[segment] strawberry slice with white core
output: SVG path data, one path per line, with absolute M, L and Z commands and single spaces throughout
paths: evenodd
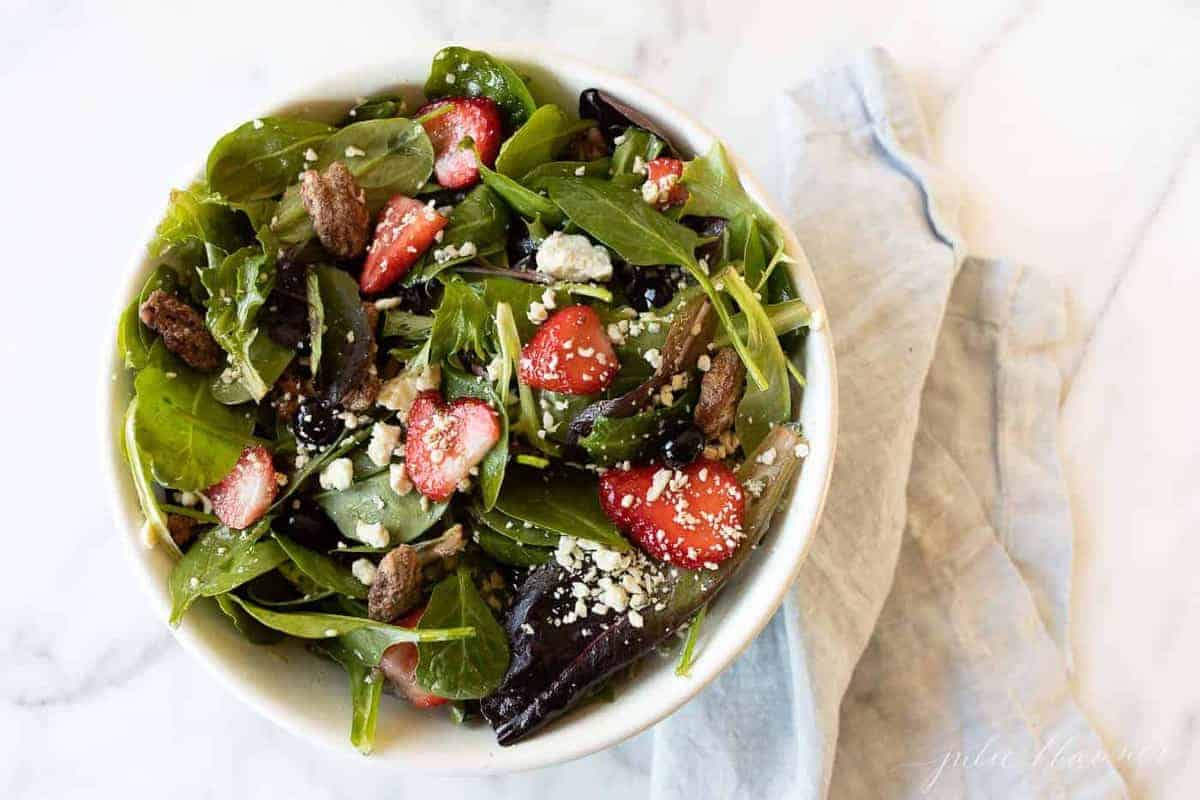
M 423 495 L 439 503 L 449 498 L 461 482 L 468 478 L 471 469 L 479 464 L 500 438 L 500 426 L 497 414 L 485 401 L 475 398 L 460 398 L 446 404 L 439 391 L 433 390 L 416 395 L 408 415 L 408 428 L 405 450 L 406 473 L 413 484 Z
M 218 483 L 207 489 L 206 494 L 210 500 L 215 514 L 222 523 L 230 528 L 241 530 L 247 528 L 262 517 L 275 499 L 278 487 L 271 455 L 263 446 L 254 446 L 245 449 L 232 470 Z
M 678 471 L 656 465 L 607 470 L 600 478 L 600 500 L 606 515 L 623 531 L 632 537 L 645 552 L 660 560 L 688 569 L 711 568 L 733 555 L 744 536 L 745 494 L 733 472 L 721 462 L 700 459 Z
M 419 661 L 419 652 L 415 643 L 403 642 L 391 646 L 385 650 L 380 665 L 384 675 L 402 695 L 416 707 L 424 709 L 439 706 L 449 702 L 448 699 L 429 693 L 417 683 L 416 672 Z M 394 624 L 407 628 L 415 628 L 424 612 L 422 607 L 397 620 Z
M 613 379 L 619 370 L 619 361 L 597 313 L 590 307 L 579 305 L 562 309 L 549 318 L 522 350 L 519 367 L 522 382 L 536 388 L 572 395 L 587 395 L 602 391 Z
M 479 181 L 478 163 L 473 150 L 460 146 L 467 136 L 473 140 L 475 150 L 486 166 L 493 167 L 500 148 L 502 123 L 499 107 L 493 100 L 483 97 L 453 97 L 430 103 L 418 110 L 417 119 L 425 118 L 422 123 L 432 143 L 435 154 L 435 173 L 438 184 L 447 189 L 460 189 L 470 187 Z
M 683 162 L 677 159 L 662 157 L 647 162 L 647 179 L 641 190 L 646 201 L 661 209 L 684 204 L 688 198 L 688 193 L 685 187 L 678 183 L 683 171 Z
M 448 223 L 448 219 L 428 205 L 405 195 L 396 195 L 387 202 L 381 212 L 360 278 L 360 288 L 364 293 L 375 294 L 384 291 L 401 278 L 434 242 L 438 234 Z

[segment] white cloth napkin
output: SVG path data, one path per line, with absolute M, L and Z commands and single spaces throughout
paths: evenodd
M 837 349 L 841 417 L 838 452 L 824 519 L 796 585 L 780 614 L 742 659 L 692 703 L 654 730 L 652 786 L 658 800 L 709 798 L 1074 797 L 1124 797 L 1123 783 L 1071 695 L 1067 636 L 1072 529 L 1055 447 L 1060 379 L 1053 353 L 1065 333 L 1063 296 L 1035 273 L 1003 261 L 966 260 L 955 230 L 957 201 L 951 186 L 926 159 L 929 149 L 921 112 L 888 56 L 871 50 L 786 95 L 777 111 L 781 195 L 818 278 Z

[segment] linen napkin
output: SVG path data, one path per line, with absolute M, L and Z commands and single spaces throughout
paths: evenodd
M 693 702 L 655 729 L 651 788 L 654 798 L 1081 797 L 1124 797 L 1125 789 L 1101 743 L 1073 701 L 1067 673 L 1071 522 L 1055 449 L 1060 379 L 1053 355 L 1065 334 L 1064 297 L 1038 274 L 1007 262 L 966 258 L 955 229 L 958 200 L 951 184 L 928 160 L 928 139 L 920 110 L 888 55 L 869 50 L 782 97 L 776 115 L 780 192 L 823 291 L 837 351 L 841 418 L 837 458 L 823 521 L 791 595 L 777 617 L 741 659 Z

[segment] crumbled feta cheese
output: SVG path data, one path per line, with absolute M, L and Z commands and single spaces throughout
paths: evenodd
M 411 481 L 407 475 L 406 466 L 403 462 L 398 464 L 391 464 L 389 470 L 389 487 L 398 495 L 403 496 L 408 494 L 413 488 Z
M 760 454 L 756 459 L 758 463 L 768 466 L 774 464 L 777 456 L 777 450 L 772 446 Z
M 361 558 L 354 561 L 351 566 L 351 571 L 355 578 L 365 585 L 370 586 L 375 580 L 377 573 L 377 568 L 371 560 L 365 558 Z
M 662 363 L 661 355 L 658 349 L 653 348 L 643 352 L 643 358 L 656 370 L 660 368 Z
M 402 299 L 398 297 L 389 297 L 377 300 L 374 302 L 374 306 L 377 311 L 386 311 L 400 306 L 402 302 Z
M 556 308 L 556 301 L 554 289 L 548 287 L 543 293 L 541 297 L 541 302 L 548 311 Z
M 641 614 L 637 611 L 632 609 L 628 612 L 627 617 L 631 625 L 635 628 L 643 628 L 644 620 Z
M 406 418 L 413 401 L 420 392 L 438 388 L 441 382 L 441 370 L 439 364 L 427 365 L 419 371 L 408 370 L 382 384 L 377 399 L 377 404 L 390 410 L 397 411 L 402 418 Z
M 450 72 L 445 75 L 445 83 L 453 85 L 456 80 L 456 76 L 454 73 Z
M 654 502 L 658 500 L 666 489 L 672 477 L 672 471 L 668 469 L 658 469 L 652 479 L 652 483 L 646 494 L 646 502 Z
M 366 155 L 366 152 L 357 146 L 350 145 L 345 148 L 344 155 L 346 158 L 361 157 Z
M 555 231 L 542 242 L 536 254 L 537 271 L 559 280 L 584 282 L 589 281 L 607 281 L 611 279 L 613 266 L 608 250 L 600 245 L 595 245 L 585 236 Z
M 643 158 L 639 155 L 635 155 L 632 167 L 632 172 L 636 174 L 647 174 L 647 165 Z
M 312 162 L 317 161 L 319 157 L 317 153 L 314 148 L 308 147 L 304 153 L 304 158 L 306 162 Z
M 698 370 L 702 372 L 708 372 L 711 368 L 711 358 L 706 354 L 702 354 L 697 360 L 696 365 Z
M 400 441 L 401 430 L 399 426 L 377 422 L 373 425 L 371 439 L 367 449 L 368 456 L 375 465 L 381 467 L 390 464 L 393 455 Z
M 334 460 L 323 469 L 319 476 L 319 483 L 322 489 L 343 491 L 349 488 L 353 481 L 353 465 L 350 459 L 343 457 Z
M 548 314 L 543 303 L 536 302 L 531 303 L 527 311 L 527 317 L 533 324 L 540 324 L 544 322 L 548 319 Z
M 354 538 L 363 543 L 373 547 L 382 548 L 387 547 L 390 542 L 390 535 L 386 528 L 379 522 L 369 523 L 361 521 L 356 522 Z
M 583 165 L 581 165 L 574 170 L 574 174 L 581 177 L 586 174 L 586 167 Z

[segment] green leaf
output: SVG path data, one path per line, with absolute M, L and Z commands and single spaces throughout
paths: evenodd
M 320 149 L 316 169 L 323 170 L 335 161 L 343 161 L 367 195 L 369 206 L 375 211 L 394 194 L 414 196 L 430 177 L 434 163 L 433 147 L 423 127 L 412 119 L 392 118 L 357 122 L 342 128 L 327 139 Z
M 643 164 L 657 158 L 662 152 L 665 146 L 662 140 L 653 134 L 641 128 L 631 127 L 624 132 L 622 142 L 616 146 L 612 156 L 610 174 L 614 176 L 638 174 L 637 184 L 644 181 L 643 173 L 635 173 L 634 168 L 636 160 L 640 158 Z
M 170 266 L 164 264 L 156 267 L 144 284 L 140 292 L 122 314 L 118 327 L 118 349 L 128 369 L 143 369 L 150 360 L 150 349 L 156 338 L 156 334 L 140 322 L 139 312 L 141 304 L 157 289 L 173 294 L 180 288 L 179 274 Z
M 489 97 L 499 105 L 505 120 L 505 130 L 514 131 L 535 112 L 536 104 L 524 81 L 507 65 L 484 52 L 460 47 L 442 48 L 434 57 L 429 77 L 424 88 L 425 95 L 430 101 L 449 96 Z
M 497 510 L 486 510 L 473 505 L 470 510 L 474 519 L 492 530 L 497 534 L 520 544 L 546 548 L 555 548 L 561 536 L 559 532 L 540 527 L 528 522 L 515 519 Z
M 358 599 L 367 598 L 368 588 L 355 577 L 350 570 L 335 560 L 301 545 L 285 536 L 275 533 L 273 537 L 293 564 L 308 578 L 318 586 Z
M 168 588 L 173 602 L 169 621 L 172 626 L 178 625 L 186 611 L 196 599 L 226 593 L 250 580 L 274 569 L 287 560 L 287 556 L 277 543 L 271 540 L 259 541 L 269 529 L 271 518 L 265 518 L 248 529 L 240 532 L 224 526 L 214 528 L 201 536 L 174 566 L 168 578 Z
M 313 646 L 342 665 L 347 674 L 351 696 L 352 717 L 350 739 L 353 746 L 365 755 L 373 750 L 380 702 L 384 680 L 374 665 L 367 663 L 351 644 L 344 640 L 350 637 L 343 637 L 331 640 L 320 640 Z
M 385 312 L 381 332 L 381 338 L 388 338 L 395 337 L 410 342 L 423 342 L 428 340 L 433 326 L 434 317 L 416 314 L 400 309 L 392 309 Z
M 338 440 L 327 449 L 310 458 L 304 465 L 293 472 L 288 484 L 273 504 L 272 508 L 278 508 L 310 478 L 332 461 L 343 456 L 364 442 L 371 434 L 372 428 L 368 426 L 352 432 L 344 430 Z
M 548 224 L 555 225 L 561 223 L 561 213 L 553 201 L 524 186 L 512 178 L 490 169 L 480 162 L 479 169 L 482 182 L 489 187 L 515 211 L 523 217 L 530 220 L 540 218 Z
M 611 466 L 624 460 L 637 460 L 653 437 L 660 420 L 670 416 L 679 416 L 685 408 L 684 404 L 678 401 L 670 408 L 659 407 L 627 417 L 597 417 L 589 435 L 579 440 L 579 444 L 586 450 L 593 461 L 602 466 Z
M 306 271 L 306 298 L 308 314 L 310 349 L 310 369 L 314 379 L 319 373 L 319 368 L 322 356 L 325 327 L 325 312 L 320 287 L 320 276 L 315 268 Z
M 520 378 L 519 367 L 521 348 L 521 342 L 516 322 L 510 306 L 507 302 L 497 302 L 494 320 L 502 356 L 507 365 L 505 374 L 515 376 L 518 388 L 519 406 L 519 415 L 516 424 L 510 423 L 510 432 L 514 431 L 522 434 L 526 440 L 548 454 L 557 455 L 558 448 L 542 436 L 538 436 L 540 421 L 532 391 Z
M 516 567 L 533 567 L 553 561 L 554 549 L 527 545 L 502 535 L 487 527 L 477 527 L 474 531 L 474 538 L 484 552 L 500 563 Z
M 586 177 L 606 178 L 610 175 L 611 161 L 608 157 L 589 161 L 554 161 L 539 165 L 522 177 L 520 182 L 527 188 L 536 192 L 540 192 L 546 189 L 546 180 L 557 178 Z
M 310 274 L 315 273 L 318 293 L 321 299 L 324 332 L 321 338 L 321 360 L 324 366 L 321 371 L 320 386 L 327 390 L 329 396 L 340 397 L 354 386 L 371 359 L 374 336 L 362 303 L 357 281 L 344 270 L 328 265 L 316 265 L 310 268 Z
M 756 220 L 760 231 L 765 233 L 772 245 L 778 245 L 781 239 L 777 224 L 745 191 L 721 143 L 716 141 L 708 153 L 685 163 L 680 182 L 689 191 L 689 197 L 682 209 L 682 215 L 709 216 L 722 217 L 731 220 L 743 215 Z M 735 257 L 740 259 L 743 255 L 739 252 Z
M 608 182 L 589 178 L 555 179 L 547 181 L 551 198 L 573 222 L 593 237 L 606 245 L 631 264 L 643 266 L 669 264 L 698 270 L 694 253 L 701 240 L 694 231 L 672 220 L 646 203 L 638 191 L 622 188 Z
M 495 256 L 506 251 L 507 233 L 512 218 L 506 204 L 486 185 L 481 184 L 473 189 L 462 202 L 453 207 L 441 243 L 432 251 L 418 275 L 421 280 L 428 280 L 450 267 L 482 257 Z M 457 254 L 468 242 L 471 246 L 466 254 Z
M 145 533 L 150 534 L 142 537 L 147 541 L 160 540 L 174 555 L 179 556 L 181 552 L 170 535 L 166 514 L 158 500 L 148 468 L 142 455 L 136 439 L 136 412 L 138 400 L 135 396 L 129 404 L 124 419 L 122 445 L 145 521 Z
M 765 389 L 749 381 L 738 406 L 735 425 L 737 434 L 747 452 L 754 450 L 766 436 L 772 425 L 788 421 L 791 413 L 787 361 L 770 321 L 755 294 L 735 268 L 729 267 L 721 275 L 720 280 L 741 308 L 747 322 L 746 346 L 768 381 Z
M 406 111 L 406 103 L 403 97 L 397 94 L 383 94 L 361 99 L 351 108 L 338 127 L 343 127 L 358 122 L 377 119 L 384 119 L 399 116 Z
M 681 652 L 680 659 L 675 671 L 676 676 L 688 677 L 695 660 L 694 655 L 700 629 L 706 616 L 707 604 L 696 613 L 688 627 L 688 631 L 684 646 Z
M 547 289 L 551 288 L 557 307 L 561 308 L 570 304 L 568 292 L 562 290 L 564 286 L 548 287 L 544 284 L 507 278 L 497 277 L 475 282 L 471 285 L 482 290 L 483 301 L 486 308 L 496 308 L 501 303 L 506 303 L 512 309 L 517 309 L 520 313 L 514 315 L 514 322 L 521 340 L 527 342 L 536 332 L 539 326 L 530 320 L 526 311 L 533 302 L 541 300 Z
M 221 259 L 220 264 L 200 270 L 200 279 L 209 293 L 206 324 L 213 337 L 227 353 L 238 382 L 256 403 L 264 397 L 293 355 L 292 351 L 260 334 L 257 324 L 258 313 L 274 285 L 275 275 L 273 258 L 262 251 L 260 247 L 245 247 Z M 275 375 L 260 373 L 260 367 L 270 365 L 271 370 L 280 369 Z
M 430 693 L 450 699 L 473 699 L 485 697 L 498 687 L 506 672 L 509 660 L 507 636 L 478 592 L 466 568 L 460 566 L 454 575 L 448 576 L 435 587 L 418 625 L 418 630 L 471 626 L 476 633 L 472 638 L 436 643 L 423 643 L 418 646 L 419 655 L 416 678 L 419 684 Z
M 433 326 L 430 333 L 428 358 L 431 363 L 438 363 L 450 355 L 466 351 L 473 352 L 482 362 L 490 360 L 493 320 L 481 296 L 456 275 L 449 280 L 444 282 L 443 297 L 435 313 Z
M 566 535 L 597 542 L 616 550 L 628 550 L 630 546 L 600 507 L 598 483 L 594 475 L 575 469 L 539 470 L 512 465 L 495 507 L 508 516 Z
M 204 376 L 178 364 L 168 371 L 151 364 L 138 374 L 134 384 L 138 400 L 133 413 L 133 438 L 144 461 L 158 482 L 170 488 L 189 491 L 202 490 L 220 481 L 233 467 L 250 438 L 254 423 L 253 417 L 244 411 L 225 407 L 213 399 Z
M 802 300 L 797 299 L 775 304 L 763 306 L 763 310 L 767 317 L 774 333 L 777 337 L 807 326 L 811 320 L 811 311 Z M 733 316 L 733 328 L 745 337 L 747 330 L 747 321 L 745 313 L 739 313 Z M 730 340 L 728 334 L 721 330 L 716 336 L 713 343 L 715 347 L 729 346 Z
M 367 618 L 315 612 L 276 612 L 259 606 L 234 595 L 228 595 L 254 618 L 268 627 L 298 638 L 324 640 L 347 636 L 362 631 L 370 631 L 376 635 L 350 639 L 352 643 L 361 645 L 364 657 L 368 660 L 373 656 L 375 665 L 388 646 L 402 642 L 423 642 L 467 639 L 475 634 L 470 626 L 441 629 L 428 626 L 419 630 L 404 628 L 375 621 Z
M 388 531 L 393 543 L 412 541 L 429 528 L 444 514 L 448 504 L 428 502 L 426 510 L 422 510 L 421 495 L 415 490 L 400 496 L 390 488 L 388 471 L 384 471 L 374 476 L 356 482 L 343 491 L 327 491 L 316 494 L 313 498 L 337 526 L 340 532 L 348 538 L 356 538 L 355 531 L 358 522 L 382 524 Z
M 507 410 L 490 382 L 447 365 L 443 370 L 444 387 L 447 401 L 463 397 L 471 397 L 484 400 L 498 413 L 501 423 L 500 437 L 480 463 L 478 479 L 481 499 L 486 510 L 493 507 L 504 480 L 509 453 L 508 442 L 508 419 Z M 497 385 L 507 394 L 508 382 L 497 381 Z
M 212 190 L 235 202 L 270 198 L 280 194 L 290 184 L 296 181 L 299 174 L 306 166 L 305 154 L 307 150 L 319 148 L 336 129 L 324 124 L 301 119 L 264 117 L 241 125 L 218 140 L 209 154 L 206 172 L 208 184 Z
M 551 161 L 558 156 L 574 136 L 594 125 L 591 121 L 573 120 L 556 105 L 549 104 L 539 107 L 529 118 L 501 147 L 495 163 L 495 171 L 516 179 L 525 175 L 538 166 Z
M 152 258 L 161 258 L 182 266 L 191 267 L 205 263 L 205 244 L 214 245 L 227 252 L 236 249 L 242 242 L 239 213 L 222 198 L 207 191 L 202 184 L 197 184 L 187 190 L 173 190 L 163 219 L 158 226 L 148 249 Z
M 278 643 L 285 638 L 283 634 L 263 625 L 253 618 L 231 599 L 229 594 L 220 594 L 214 598 L 222 612 L 227 616 L 238 631 L 250 642 L 259 645 L 269 645 Z

